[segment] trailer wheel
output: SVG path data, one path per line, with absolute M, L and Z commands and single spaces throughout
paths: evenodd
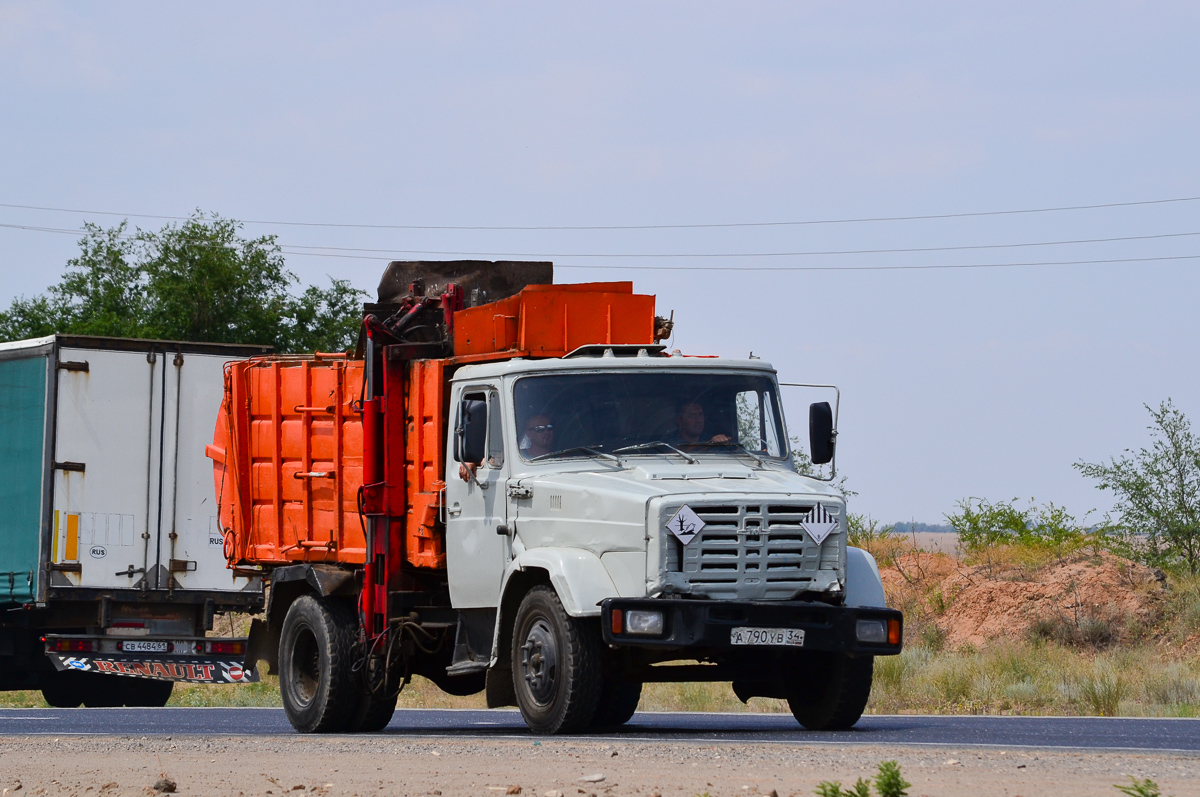
M 83 673 L 67 670 L 65 671 L 42 672 L 40 679 L 40 689 L 44 699 L 51 707 L 60 708 L 77 708 L 83 704 L 86 685 L 86 680 Z
M 162 707 L 166 705 L 170 698 L 173 691 L 174 682 L 163 680 L 139 678 L 122 678 L 121 693 L 124 705 L 128 707 Z
M 873 675 L 873 656 L 863 656 L 854 658 L 842 653 L 814 653 L 795 682 L 800 685 L 787 700 L 794 716 L 801 725 L 810 730 L 842 730 L 852 727 L 861 717 L 870 695 Z
M 282 626 L 279 651 L 281 699 L 289 721 L 295 729 L 303 733 L 337 732 L 347 727 L 352 720 L 358 697 L 354 680 L 351 676 L 352 654 L 357 623 L 350 608 L 336 601 L 303 594 L 291 604 Z
M 598 729 L 617 727 L 626 723 L 632 718 L 637 709 L 642 691 L 642 682 L 614 681 L 606 679 L 600 695 L 599 704 L 590 727 Z
M 569 617 L 553 589 L 547 586 L 538 586 L 530 590 L 523 599 L 516 614 L 511 655 L 515 694 L 523 719 L 532 731 L 542 734 L 569 733 L 585 729 L 595 715 L 601 691 L 600 647 L 598 630 L 585 621 Z
M 88 708 L 108 708 L 121 707 L 125 705 L 126 694 L 124 682 L 132 679 L 117 675 L 88 672 L 82 673 L 84 687 L 83 705 Z

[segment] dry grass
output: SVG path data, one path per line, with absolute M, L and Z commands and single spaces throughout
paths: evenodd
M 981 651 L 967 650 L 935 652 L 924 646 L 911 646 L 899 656 L 877 659 L 875 682 L 868 710 L 876 713 L 1074 715 L 1200 717 L 1200 665 L 1192 659 L 1173 660 L 1156 647 L 1119 648 L 1099 653 L 1051 643 L 1009 642 L 993 645 Z

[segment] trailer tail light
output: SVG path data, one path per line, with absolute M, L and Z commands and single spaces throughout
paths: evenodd
M 611 631 L 613 635 L 621 635 L 623 628 L 623 612 L 619 609 L 614 609 L 611 613 Z
M 96 650 L 96 644 L 94 640 L 74 639 L 55 639 L 53 640 L 48 640 L 47 647 L 50 652 L 91 652 Z
M 241 655 L 245 653 L 245 642 L 217 642 L 211 642 L 207 643 L 208 652 L 214 654 L 220 654 Z
M 901 643 L 901 623 L 899 619 L 888 619 L 888 645 L 899 646 Z

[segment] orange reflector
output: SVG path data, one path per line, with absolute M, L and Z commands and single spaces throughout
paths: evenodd
M 622 633 L 623 627 L 623 614 L 621 610 L 613 610 L 611 614 L 611 630 L 614 635 L 618 635 Z
M 901 645 L 901 624 L 899 619 L 888 619 L 888 643 L 891 645 Z

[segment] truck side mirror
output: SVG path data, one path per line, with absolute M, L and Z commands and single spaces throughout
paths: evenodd
M 819 402 L 810 404 L 809 423 L 809 438 L 811 461 L 815 464 L 827 464 L 833 460 L 836 440 L 836 433 L 834 429 L 832 408 L 828 402 Z
M 455 457 L 460 463 L 482 463 L 484 454 L 487 424 L 486 400 L 472 396 L 463 399 L 460 404 L 458 424 L 455 431 Z

